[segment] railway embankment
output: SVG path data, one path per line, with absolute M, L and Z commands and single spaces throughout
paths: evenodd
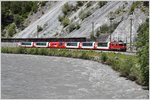
M 117 53 L 100 52 L 90 51 L 81 50 L 71 49 L 57 49 L 39 48 L 30 48 L 12 47 L 2 47 L 1 50 L 2 53 L 6 53 L 23 54 L 41 55 L 50 56 L 59 56 L 66 57 L 77 58 L 91 60 L 99 62 L 105 64 L 109 65 L 116 71 L 120 72 L 120 76 L 122 77 L 126 77 L 126 78 L 136 82 L 138 84 L 145 86 L 143 79 L 144 78 L 143 73 L 140 69 L 141 68 L 139 62 L 138 64 L 138 59 L 136 55 L 126 55 L 119 53 L 115 54 Z

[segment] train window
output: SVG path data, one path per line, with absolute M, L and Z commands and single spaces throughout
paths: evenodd
M 46 42 L 37 42 L 36 45 L 46 45 Z
M 21 45 L 31 45 L 31 42 L 22 42 Z
M 77 46 L 77 45 L 76 41 L 75 43 L 68 42 L 70 43 L 67 43 L 67 46 Z
M 89 42 L 85 43 L 83 41 L 82 46 L 93 46 L 93 42 L 91 42 L 87 43 Z
M 107 43 L 98 43 L 98 46 L 103 47 L 107 47 Z M 113 45 L 113 44 L 112 43 L 112 45 Z

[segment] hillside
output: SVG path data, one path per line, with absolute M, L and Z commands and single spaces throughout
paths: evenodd
M 32 15 L 28 16 L 24 24 L 29 25 L 22 31 L 13 36 L 16 38 L 21 38 L 36 37 L 40 38 L 49 37 L 89 37 L 87 38 L 96 37 L 101 38 L 106 41 L 109 41 L 109 35 L 111 30 L 112 36 L 112 40 L 121 40 L 126 41 L 126 38 L 129 42 L 130 26 L 130 22 L 131 16 L 132 14 L 132 33 L 133 39 L 136 39 L 137 33 L 137 31 L 139 27 L 148 17 L 148 10 L 147 6 L 145 2 L 135 1 L 134 2 L 130 1 L 108 1 L 110 2 L 102 1 L 58 1 L 56 2 L 52 1 L 48 1 L 43 8 L 36 13 Z M 110 17 L 112 17 L 113 18 L 112 23 L 110 23 Z M 94 27 L 94 35 L 93 32 L 92 27 L 93 29 Z M 93 28 L 92 24 L 93 22 L 94 26 Z

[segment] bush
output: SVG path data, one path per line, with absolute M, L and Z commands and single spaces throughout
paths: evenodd
M 81 57 L 81 58 L 85 59 L 89 59 L 89 57 L 87 53 L 86 52 L 82 52 Z
M 63 16 L 59 16 L 58 18 L 61 23 L 63 21 L 65 17 Z
M 46 48 L 41 48 L 40 50 L 39 48 L 38 54 L 43 55 L 47 55 L 48 52 Z
M 26 49 L 25 49 L 21 47 L 17 48 L 19 49 L 15 48 L 15 52 L 13 53 L 16 53 L 21 54 L 19 53 L 24 54 L 22 53 L 26 54 Z
M 83 20 L 92 14 L 90 11 L 85 11 L 81 10 L 79 14 L 79 18 Z
M 78 23 L 76 23 L 76 29 L 79 29 L 80 28 L 80 24 Z
M 81 26 L 77 23 L 71 23 L 68 28 L 69 30 L 69 32 L 71 32 L 76 29 L 79 29 L 80 27 Z
M 131 14 L 134 12 L 135 8 L 137 8 L 141 2 L 142 1 L 137 1 L 133 3 L 129 11 L 130 15 Z
M 68 28 L 70 33 L 71 32 L 75 29 L 76 29 L 76 27 L 74 23 L 70 24 Z
M 109 33 L 108 32 L 112 33 L 117 27 L 120 23 L 121 22 L 115 22 L 117 23 L 113 23 L 113 24 L 108 26 L 107 24 L 102 25 L 100 28 L 99 34 L 100 33 L 107 33 L 105 32 Z
M 20 30 L 21 28 L 21 30 L 24 29 L 24 20 L 28 17 L 29 13 L 34 12 L 32 11 L 36 12 L 38 8 L 37 4 L 39 3 L 36 1 L 27 1 L 29 2 L 23 1 L 22 2 L 16 1 L 11 2 L 9 1 L 3 1 L 1 7 L 2 5 L 2 26 L 1 24 L 2 28 L 2 32 L 3 30 L 7 30 L 8 26 L 9 27 L 14 23 L 16 27 Z M 13 36 L 15 31 L 13 28 L 14 31 L 12 32 L 10 32 L 10 36 Z M 13 30 L 11 29 L 10 29 L 11 31 Z
M 14 16 L 14 21 L 16 24 L 18 28 L 21 24 L 23 24 L 24 19 L 23 18 L 23 17 L 17 14 Z
M 90 39 L 91 41 L 95 41 L 96 39 L 96 38 L 92 32 L 90 34 Z
M 88 7 L 92 6 L 93 2 L 94 1 L 89 1 L 86 6 L 87 7 Z
M 107 64 L 112 66 L 112 70 L 113 69 L 117 71 L 119 71 L 119 66 L 120 62 L 119 64 L 120 60 L 116 60 L 115 58 L 108 58 L 108 60 L 106 62 Z
M 101 62 L 104 63 L 106 62 L 108 58 L 106 54 L 107 53 L 102 53 L 101 56 Z
M 128 76 L 130 76 L 128 75 L 132 72 L 130 72 L 132 67 L 133 67 L 134 63 L 133 63 L 132 59 L 128 58 L 129 59 L 124 59 L 126 60 L 122 61 L 122 63 L 120 63 L 120 68 L 121 76 L 126 76 L 124 77 Z
M 98 2 L 99 8 L 100 8 L 106 4 L 108 2 L 106 1 L 100 1 Z
M 7 31 L 8 29 L 8 34 L 11 38 L 16 32 L 16 27 L 15 23 L 13 23 L 9 25 Z
M 77 6 L 79 7 L 83 6 L 84 2 L 85 1 L 77 1 Z
M 69 18 L 65 17 L 62 22 L 63 26 L 64 27 L 68 26 L 70 23 L 70 22 Z
M 36 13 L 38 9 L 38 5 L 37 4 L 33 4 L 32 6 L 32 10 L 35 14 Z
M 41 26 L 37 25 L 37 32 L 41 32 L 43 29 Z
M 138 33 L 137 41 L 136 45 L 137 49 L 138 60 L 141 68 L 140 68 L 142 72 L 142 77 L 143 75 L 142 81 L 143 85 L 148 85 L 149 83 L 149 19 L 146 19 L 146 22 L 142 24 L 139 28 Z
M 45 6 L 47 2 L 48 1 L 41 1 L 41 6 Z
M 99 37 L 101 33 L 100 34 L 100 30 L 97 30 L 96 35 L 96 37 Z
M 101 26 L 100 29 L 100 33 L 102 33 L 109 32 L 109 28 L 111 28 L 106 24 L 105 24 Z
M 67 3 L 65 4 L 64 5 L 62 9 L 62 13 L 63 12 L 65 16 L 68 15 L 68 14 L 71 10 L 72 9 L 70 5 Z

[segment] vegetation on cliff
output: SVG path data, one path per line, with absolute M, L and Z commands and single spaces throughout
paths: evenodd
M 2 33 L 2 37 L 12 37 L 17 31 L 18 30 L 22 30 L 27 26 L 23 26 L 25 25 L 23 24 L 25 20 L 28 16 L 29 14 L 36 13 L 39 7 L 40 6 L 44 6 L 46 2 L 47 1 L 41 1 L 43 2 L 39 1 L 2 1 L 1 3 L 1 7 L 2 21 L 1 25 Z
M 136 47 L 137 45 L 137 50 L 138 60 L 140 65 L 140 69 L 142 72 L 142 76 L 143 76 L 141 80 L 143 81 L 143 85 L 149 85 L 149 19 L 147 19 L 145 23 L 144 23 L 139 27 L 138 34 L 137 42 Z

